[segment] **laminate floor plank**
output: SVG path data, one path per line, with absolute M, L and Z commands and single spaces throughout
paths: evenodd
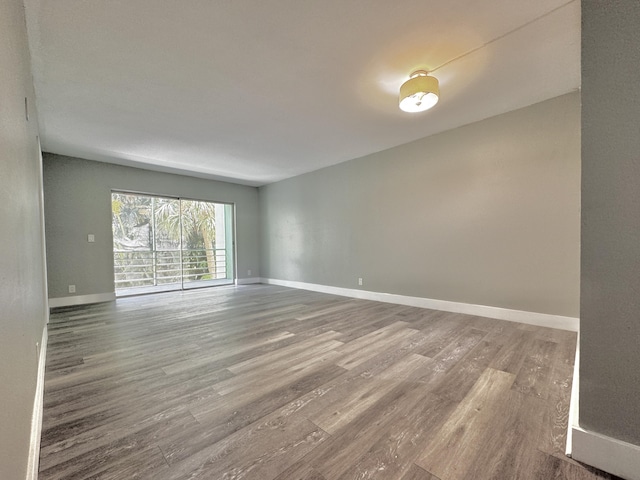
M 414 328 L 418 329 L 426 333 L 441 329 L 453 329 L 462 322 L 462 317 L 457 321 L 452 321 L 451 313 L 447 312 L 428 309 L 420 309 L 422 313 L 409 312 L 407 315 L 401 316 L 401 319 L 411 324 L 413 329 Z
M 529 352 L 534 340 L 534 333 L 519 329 L 515 329 L 505 336 L 501 338 L 503 344 L 501 349 L 489 365 L 492 368 L 506 372 L 515 374 L 519 372 Z M 492 334 L 488 334 L 486 338 L 491 338 Z
M 132 405 L 128 402 L 124 403 L 129 408 L 123 408 L 121 404 L 117 405 L 113 404 L 103 407 L 98 404 L 81 414 L 72 416 L 68 419 L 64 418 L 56 418 L 55 422 L 46 415 L 43 419 L 43 428 L 41 445 L 45 447 L 58 442 L 62 439 L 81 434 L 99 427 L 121 423 L 125 421 L 143 421 L 148 418 L 160 415 L 160 417 L 169 416 L 177 412 L 187 411 L 190 404 L 197 401 L 210 400 L 219 396 L 210 386 L 188 394 L 173 395 L 169 400 L 150 396 L 142 401 L 136 402 Z M 131 412 L 134 410 L 139 413 Z
M 293 415 L 285 417 L 275 414 L 271 414 L 252 424 L 231 434 L 220 441 L 199 451 L 172 465 L 167 473 L 160 475 L 156 473 L 154 477 L 158 479 L 180 479 L 186 477 L 190 479 L 233 478 L 262 479 L 274 477 L 330 436 L 304 417 Z
M 342 310 L 340 312 L 327 315 L 316 316 L 312 319 L 298 322 L 298 324 L 290 327 L 290 331 L 299 334 L 305 334 L 309 332 L 332 330 L 340 332 L 341 336 L 339 340 L 345 343 L 382 328 L 393 322 L 389 320 L 397 316 L 393 313 L 389 313 L 388 309 L 382 307 L 374 301 L 367 304 L 352 305 L 351 308 Z M 402 316 L 397 319 L 403 320 Z
M 469 391 L 474 385 L 480 376 L 487 368 L 489 364 L 501 348 L 501 345 L 483 340 L 476 345 L 452 368 L 443 376 L 438 384 L 432 388 L 432 392 L 441 397 L 453 400 L 457 402 L 462 401 Z
M 507 403 L 506 397 L 514 381 L 514 375 L 491 369 L 487 369 L 475 384 L 472 389 L 430 441 L 415 463 L 431 473 L 442 479 L 460 480 L 472 477 L 469 470 L 484 447 L 484 443 L 489 439 L 491 430 L 490 426 L 495 419 L 500 416 Z
M 367 381 L 362 389 L 354 389 L 348 395 L 341 398 L 338 402 L 334 402 L 330 408 L 326 408 L 320 413 L 309 418 L 326 432 L 333 434 L 339 430 L 352 422 L 364 412 L 378 403 L 381 398 L 391 391 L 398 387 L 398 382 L 396 379 L 390 380 L 381 380 L 377 378 L 372 378 Z
M 442 480 L 414 464 L 411 464 L 408 470 L 405 474 L 400 480 Z
M 84 459 L 95 460 L 100 458 L 94 454 L 99 449 L 115 443 L 128 436 L 142 432 L 146 437 L 146 442 L 150 438 L 161 438 L 154 432 L 162 432 L 162 439 L 170 435 L 174 437 L 179 436 L 179 429 L 191 434 L 198 427 L 198 423 L 190 412 L 184 409 L 176 412 L 169 412 L 165 411 L 159 414 L 140 419 L 135 418 L 135 424 L 130 417 L 124 421 L 116 422 L 87 431 L 77 435 L 70 436 L 53 444 L 41 447 L 40 468 L 47 476 L 51 474 L 48 470 L 61 464 L 67 463 L 72 465 L 78 461 Z
M 261 396 L 251 395 L 249 399 L 235 396 L 231 398 L 221 397 L 212 401 L 194 405 L 190 410 L 199 423 L 199 427 L 176 435 L 166 437 L 158 442 L 169 464 L 186 458 L 192 454 L 261 419 L 271 413 L 299 398 L 320 383 L 324 383 L 340 375 L 344 370 L 334 365 L 328 365 L 325 369 L 319 370 L 282 388 L 269 392 Z
M 520 472 L 533 472 L 536 468 L 535 459 L 536 449 L 529 448 L 539 442 L 541 425 L 540 417 L 544 409 L 545 403 L 542 399 L 511 390 L 505 393 L 506 402 L 501 402 L 501 410 L 492 417 L 492 426 L 503 433 L 499 435 L 491 435 L 483 438 L 482 447 L 469 467 L 467 472 L 483 472 L 477 477 L 490 479 L 505 478 L 518 478 Z
M 433 360 L 428 357 L 413 353 L 410 353 L 394 363 L 390 366 L 376 375 L 377 378 L 389 380 L 404 381 L 411 381 L 419 377 L 433 364 Z
M 405 409 L 405 414 L 381 428 L 376 442 L 360 457 L 356 460 L 351 460 L 351 466 L 338 478 L 345 480 L 354 478 L 372 480 L 400 480 L 405 477 L 412 468 L 416 469 L 413 463 L 432 431 L 438 429 L 448 417 L 456 406 L 454 402 L 447 402 L 434 395 L 423 393 L 418 403 L 409 409 Z
M 323 475 L 314 468 L 303 461 L 299 461 L 279 474 L 274 480 L 328 480 Z
M 379 338 L 366 344 L 366 346 L 359 346 L 356 350 L 348 352 L 338 349 L 338 353 L 341 354 L 341 358 L 336 363 L 346 369 L 352 369 L 364 363 L 368 360 L 375 357 L 380 354 L 396 348 L 400 344 L 410 339 L 415 338 L 419 331 L 407 328 L 403 328 L 383 338 Z M 374 334 L 378 332 L 371 332 Z
M 258 379 L 251 381 L 238 383 L 234 381 L 231 385 L 215 386 L 216 391 L 219 391 L 220 395 L 227 396 L 231 393 L 234 399 L 243 398 L 251 398 L 258 394 L 267 393 L 282 387 L 321 369 L 339 355 L 336 351 L 330 351 L 313 358 L 307 359 L 305 361 L 289 367 L 278 372 L 278 378 L 275 378 L 271 375 L 266 375 Z M 255 377 L 252 375 L 241 375 L 240 380 L 249 377 Z M 235 377 L 231 379 L 235 381 Z
M 178 431 L 193 429 L 198 423 L 188 413 L 170 418 L 163 422 L 154 422 L 144 428 L 136 429 L 131 433 L 110 441 L 103 441 L 109 437 L 98 438 L 95 434 L 91 437 L 91 441 L 80 444 L 75 444 L 76 448 L 72 450 L 68 448 L 63 451 L 70 458 L 66 461 L 50 464 L 46 463 L 47 457 L 42 458 L 41 471 L 51 478 L 85 478 L 98 473 L 114 464 L 120 464 L 124 462 L 132 462 L 133 458 L 149 454 L 153 456 L 152 465 L 161 469 L 165 469 L 166 463 L 165 459 L 157 445 L 157 440 Z M 123 430 L 131 427 L 121 426 Z M 150 443 L 149 439 L 156 439 Z M 53 457 L 50 452 L 49 458 Z
M 354 308 L 358 308 L 358 302 L 347 298 L 340 301 L 335 301 L 328 303 L 324 303 L 314 307 L 307 307 L 304 313 L 297 315 L 295 318 L 300 321 L 305 321 L 319 317 L 324 318 L 328 316 L 337 314 L 339 315 L 344 312 Z
M 470 328 L 464 321 L 464 317 L 460 315 L 446 313 L 441 316 L 434 322 L 429 322 L 422 331 L 430 335 L 430 342 L 425 345 L 419 353 L 425 356 L 433 357 L 449 346 L 460 337 L 462 330 Z M 487 332 L 482 332 L 483 337 Z
M 353 466 L 354 460 L 363 456 L 380 440 L 381 434 L 390 426 L 402 420 L 408 412 L 416 411 L 425 401 L 425 397 L 419 385 L 408 382 L 401 382 L 394 385 L 387 393 L 357 415 L 352 417 L 350 422 L 345 422 L 331 434 L 331 438 L 303 458 L 302 470 L 306 464 L 318 471 L 326 478 L 337 479 Z
M 374 331 L 366 334 L 344 345 L 340 350 L 341 353 L 348 354 L 354 353 L 366 348 L 375 343 L 384 340 L 398 331 L 407 329 L 408 324 L 405 322 L 399 321 L 390 324 L 382 328 L 377 329 Z
M 262 347 L 270 344 L 274 344 L 293 336 L 293 334 L 285 331 L 271 337 L 265 338 L 238 344 L 235 349 L 222 348 L 214 349 L 212 353 L 203 352 L 180 361 L 166 364 L 162 367 L 166 374 L 171 374 L 189 370 L 207 365 L 211 366 L 222 360 L 232 357 L 237 357 L 238 354 L 248 350 L 256 350 Z M 237 363 L 237 361 L 233 361 L 233 363 Z
M 565 458 L 564 454 L 576 340 L 576 333 L 467 315 L 349 298 L 276 286 L 246 285 L 120 298 L 113 302 L 53 309 L 50 316 L 39 479 L 205 479 L 318 480 L 377 479 L 381 480 L 530 479 L 563 478 L 581 480 L 613 477 Z
M 212 371 L 206 370 L 201 371 L 195 376 L 190 372 L 186 374 L 167 375 L 159 369 L 157 374 L 132 382 L 122 382 L 105 389 L 105 385 L 97 385 L 91 389 L 87 389 L 82 393 L 75 393 L 68 396 L 66 400 L 57 394 L 58 403 L 48 402 L 47 407 L 47 424 L 52 425 L 89 414 L 98 406 L 103 410 L 126 403 L 135 404 L 151 397 L 157 400 L 165 402 L 176 396 L 180 397 L 186 394 L 209 388 L 233 376 L 232 372 L 225 370 Z
M 307 356 L 312 356 L 327 349 L 335 349 L 343 345 L 343 343 L 335 340 L 339 335 L 336 331 L 328 331 L 323 333 L 288 346 L 275 351 L 256 356 L 229 366 L 228 369 L 237 375 L 248 371 L 255 372 L 266 365 L 270 368 L 283 368 L 290 363 L 281 364 L 282 361 L 289 362 L 291 358 L 303 358 Z
M 451 341 L 447 346 L 441 349 L 432 357 L 434 361 L 432 367 L 424 371 L 419 380 L 429 386 L 430 391 L 437 386 L 442 384 L 443 380 L 447 376 L 448 372 L 452 369 L 471 351 L 482 341 L 486 334 L 485 332 L 471 328 L 464 328 L 458 330 L 458 336 L 451 336 Z M 424 355 L 425 348 L 420 348 L 415 352 Z M 426 351 L 431 353 L 431 348 Z
M 527 355 L 513 385 L 514 389 L 522 393 L 546 399 L 549 394 L 549 390 L 553 381 L 551 375 L 553 368 L 552 362 L 555 357 L 556 343 L 544 340 L 535 339 L 532 343 L 527 351 Z

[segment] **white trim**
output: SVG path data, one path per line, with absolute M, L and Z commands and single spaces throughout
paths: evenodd
M 580 341 L 580 333 L 578 332 L 576 347 L 572 385 L 568 422 L 568 429 L 565 452 L 568 457 L 572 457 L 572 429 L 578 426 L 579 390 L 579 383 Z
M 570 410 L 569 415 L 569 433 L 567 437 L 567 455 L 578 461 L 585 463 L 607 472 L 629 480 L 640 480 L 640 446 L 632 444 L 582 428 L 579 424 L 579 341 L 576 353 Z
M 640 480 L 640 446 L 632 444 L 594 432 L 586 430 L 575 425 L 572 429 L 572 458 L 576 460 L 590 465 L 607 472 L 629 480 Z
M 32 415 L 29 453 L 27 469 L 27 480 L 37 480 L 38 474 L 40 447 L 42 426 L 44 386 L 47 344 L 48 340 L 48 330 L 46 325 L 44 325 L 39 352 L 37 377 L 36 390 L 34 400 Z
M 240 278 L 236 279 L 236 285 L 240 285 L 257 284 L 263 283 L 261 278 L 259 277 L 251 277 L 249 278 Z
M 573 331 L 578 331 L 579 325 L 579 318 L 570 317 L 487 306 L 401 295 L 338 287 L 268 278 L 262 278 L 262 283 L 270 284 L 356 298 L 432 309 L 436 310 L 480 316 L 540 326 Z
M 108 292 L 110 293 L 95 294 L 74 296 L 66 297 L 50 298 L 48 302 L 50 308 L 80 305 L 112 301 L 116 299 L 115 292 Z

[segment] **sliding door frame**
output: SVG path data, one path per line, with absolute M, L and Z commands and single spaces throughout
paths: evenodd
M 230 222 L 231 240 L 231 247 L 225 247 L 231 251 L 231 257 L 230 262 L 233 269 L 232 275 L 228 284 L 222 284 L 218 286 L 237 285 L 237 274 L 236 225 L 236 206 L 235 202 L 229 202 L 182 196 L 170 195 L 114 188 L 110 190 L 112 200 L 114 194 L 135 195 L 173 200 L 179 201 L 180 215 L 180 239 L 179 243 L 180 269 L 180 287 L 170 291 L 184 291 L 205 288 L 215 287 L 215 285 L 192 286 L 185 288 L 184 284 L 183 237 L 182 200 L 189 201 L 212 203 L 231 207 L 231 213 L 229 217 Z M 155 253 L 155 216 L 153 211 L 151 215 L 154 228 L 153 243 Z M 113 229 L 111 230 L 112 244 L 112 263 L 115 243 L 113 237 Z M 128 296 L 143 295 L 148 293 L 134 293 L 121 296 Z M 116 291 L 115 276 L 115 268 L 114 271 L 114 292 Z M 113 215 L 113 210 L 111 207 L 111 215 Z M 155 282 L 155 271 L 154 273 L 154 284 Z

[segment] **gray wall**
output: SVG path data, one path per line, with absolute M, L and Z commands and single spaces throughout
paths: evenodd
M 42 196 L 40 158 L 37 139 L 38 130 L 25 24 L 23 3 L 19 0 L 7 0 L 0 3 L 0 291 L 0 479 L 22 479 L 26 477 L 30 438 L 30 429 L 36 388 L 38 363 L 36 344 L 40 342 L 47 318 L 41 200 Z M 29 98 L 30 120 L 25 119 L 25 97 Z
M 640 85 L 640 2 L 633 0 L 602 2 L 584 0 L 582 4 L 582 101 L 582 223 L 580 373 L 580 425 L 585 428 L 640 445 Z
M 49 298 L 54 298 L 109 293 L 114 291 L 113 249 L 111 227 L 111 190 L 122 190 L 232 203 L 236 203 L 236 238 L 239 278 L 246 278 L 248 270 L 252 270 L 252 276 L 259 276 L 258 241 L 258 193 L 256 188 L 185 176 L 157 172 L 50 154 L 44 154 L 44 184 Z M 95 234 L 96 243 L 87 243 L 88 233 Z M 68 284 L 76 285 L 76 294 L 68 294 Z
M 336 286 L 577 317 L 579 302 L 580 115 L 580 98 L 577 92 L 427 138 L 260 188 L 262 277 Z M 358 288 L 357 277 L 363 277 L 364 285 Z

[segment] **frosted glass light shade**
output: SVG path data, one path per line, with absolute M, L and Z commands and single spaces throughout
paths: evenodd
M 421 112 L 429 109 L 436 105 L 439 99 L 439 84 L 437 78 L 427 75 L 426 71 L 417 71 L 412 74 L 410 79 L 403 83 L 400 89 L 399 105 L 400 109 L 406 112 Z

